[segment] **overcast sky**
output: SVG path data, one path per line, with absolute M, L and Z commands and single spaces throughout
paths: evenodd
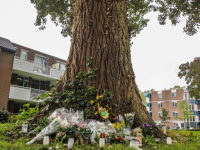
M 199 46 L 200 42 L 200 33 L 197 34 L 191 37 L 186 35 L 183 31 L 183 27 L 185 24 L 184 18 L 180 24 L 174 27 L 169 22 L 164 26 L 159 25 L 157 20 L 157 16 L 155 13 L 147 14 L 147 18 L 151 20 L 148 25 L 137 37 L 132 39 L 133 43 L 131 50 L 133 68 L 136 75 L 136 82 L 138 86 L 142 91 L 151 89 L 160 90 L 168 89 L 176 85 L 185 86 L 186 84 L 183 79 L 179 79 L 177 75 L 179 71 L 178 67 L 180 64 L 192 61 L 196 57 L 200 57 L 200 50 Z M 10 40 L 15 43 L 52 55 L 66 60 L 67 59 L 70 47 L 70 38 L 65 38 L 60 34 L 61 28 L 56 27 L 49 19 L 47 25 L 47 29 L 43 31 L 39 31 L 38 27 L 34 26 L 36 15 L 36 11 L 34 7 L 30 2 L 30 0 L 0 0 L 0 37 L 6 38 Z

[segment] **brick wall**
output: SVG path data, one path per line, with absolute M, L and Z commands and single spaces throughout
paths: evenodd
M 1 50 L 0 55 L 0 110 L 1 110 L 6 106 L 7 108 L 7 104 L 9 96 L 10 84 L 11 76 L 13 65 L 14 57 L 14 53 L 8 52 L 10 51 Z
M 173 111 L 174 111 L 178 112 L 178 116 L 181 116 L 181 112 L 178 106 L 179 106 L 180 99 L 181 100 L 183 100 L 183 89 L 177 89 L 176 92 L 176 97 L 172 97 L 172 95 L 171 90 L 166 90 L 162 91 L 162 98 L 158 98 L 158 92 L 156 91 L 151 92 L 151 99 L 152 105 L 151 103 L 152 109 L 152 119 L 155 121 L 161 121 L 159 117 L 159 112 L 162 112 L 162 109 L 165 108 L 168 112 L 168 116 L 170 117 L 169 122 L 166 123 L 167 126 L 172 127 L 173 125 L 173 121 L 180 121 L 180 119 L 175 119 L 177 118 L 173 117 Z M 172 107 L 172 103 L 173 101 L 177 101 L 177 107 Z M 162 108 L 160 108 L 159 109 L 158 104 L 162 102 Z
M 49 66 L 51 66 L 57 62 L 55 61 L 63 62 L 61 63 L 66 63 L 66 60 L 60 59 L 56 57 L 40 52 L 29 48 L 24 46 L 19 45 L 15 43 L 12 43 L 14 47 L 18 48 L 16 50 L 16 56 L 19 57 L 20 57 L 21 51 L 22 50 L 28 51 L 28 56 L 27 60 L 32 61 L 34 61 L 35 55 L 36 54 L 49 58 L 48 65 Z

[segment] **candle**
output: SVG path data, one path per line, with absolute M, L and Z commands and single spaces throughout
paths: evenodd
M 22 126 L 22 133 L 27 133 L 28 129 L 28 124 L 27 123 L 23 123 Z
M 68 148 L 72 148 L 74 143 L 74 138 L 69 138 L 68 141 Z
M 105 139 L 104 138 L 100 138 L 99 143 L 100 148 L 104 147 L 105 145 Z
M 167 137 L 167 144 L 172 144 L 171 137 Z
M 162 131 L 165 135 L 166 133 L 166 131 L 167 127 L 165 126 L 162 127 Z
M 43 141 L 43 145 L 49 145 L 49 136 L 44 136 Z
M 139 141 L 135 140 L 131 140 L 130 143 L 130 148 L 134 148 L 138 149 L 139 147 Z
M 160 142 L 160 138 L 155 138 L 155 142 Z

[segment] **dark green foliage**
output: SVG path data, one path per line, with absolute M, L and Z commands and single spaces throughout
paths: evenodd
M 152 136 L 153 135 L 153 131 L 152 130 L 151 125 L 147 124 L 143 124 L 141 128 L 142 129 L 142 133 L 144 137 L 148 136 Z
M 190 63 L 188 62 L 184 64 L 181 64 L 179 67 L 180 71 L 179 71 L 178 75 L 180 78 L 185 77 L 185 80 L 188 85 L 187 84 L 187 88 L 190 94 L 190 97 L 195 97 L 195 99 L 199 99 L 200 97 L 200 58 L 198 58 L 200 57 L 196 58 L 191 62 Z
M 187 35 L 191 35 L 190 36 L 195 34 L 199 28 L 200 24 L 200 1 L 198 0 L 156 0 L 156 4 L 157 4 L 154 8 L 155 11 L 159 11 L 160 15 L 159 13 L 158 19 L 161 25 L 165 24 L 167 18 L 171 20 L 172 25 L 175 25 L 180 22 L 180 17 L 182 16 L 187 17 L 186 24 L 185 28 L 184 26 L 184 31 Z
M 200 8 L 200 4 L 199 0 L 188 1 L 186 0 L 155 0 L 157 1 L 149 0 L 126 0 L 127 4 L 127 13 L 129 25 L 129 33 L 130 37 L 133 37 L 140 33 L 140 32 L 148 23 L 149 19 L 144 19 L 144 15 L 152 10 L 159 11 L 158 21 L 159 21 L 161 25 L 165 25 L 167 19 L 171 20 L 172 25 L 175 25 L 180 22 L 181 15 L 187 17 L 186 24 L 184 28 L 184 32 L 189 35 L 194 35 L 197 31 L 199 27 L 200 23 L 200 14 L 199 12 Z M 61 33 L 64 36 L 71 36 L 72 34 L 73 14 L 73 10 L 74 0 L 61 0 L 57 1 L 51 0 L 29 0 L 34 4 L 37 11 L 37 15 L 35 25 L 40 26 L 39 29 L 42 30 L 46 28 L 45 26 L 47 21 L 48 14 L 57 27 L 57 25 L 61 25 L 62 29 Z
M 71 108 L 75 110 L 83 110 L 84 112 L 84 116 L 87 120 L 87 118 L 93 119 L 91 118 L 97 118 L 100 116 L 94 113 L 99 110 L 98 109 L 98 104 L 99 104 L 104 107 L 109 108 L 111 99 L 112 99 L 113 93 L 106 90 L 102 91 L 102 92 L 97 89 L 96 89 L 91 85 L 94 83 L 98 69 L 97 68 L 91 69 L 93 68 L 88 68 L 88 71 L 84 73 L 83 72 L 79 72 L 75 77 L 68 80 L 65 86 L 65 91 L 63 92 L 54 92 L 54 90 L 49 91 L 45 94 L 40 95 L 40 97 L 36 98 L 37 100 L 41 99 L 45 100 L 39 105 L 45 106 L 44 110 L 49 110 L 49 113 L 50 112 L 56 108 L 60 108 L 63 107 L 69 109 Z M 92 65 L 92 58 L 89 58 L 87 64 L 85 65 L 90 66 Z M 104 103 L 102 102 L 107 101 Z
M 10 114 L 8 111 L 4 110 L 2 111 L 0 111 L 0 123 L 4 123 L 8 121 L 8 118 Z
M 68 128 L 62 129 L 62 134 L 64 137 L 65 138 L 66 137 L 71 138 L 76 136 L 78 131 L 79 126 L 75 124 L 76 125 L 69 126 Z

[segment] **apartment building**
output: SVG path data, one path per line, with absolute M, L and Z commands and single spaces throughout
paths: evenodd
M 186 128 L 191 127 L 195 128 L 199 128 L 199 124 L 200 116 L 199 117 L 200 105 L 199 100 L 195 100 L 194 98 L 190 98 L 189 94 L 187 89 L 173 89 L 173 90 L 153 91 L 147 94 L 146 98 L 147 104 L 147 110 L 152 118 L 154 120 L 157 125 L 161 125 L 161 120 L 159 117 L 159 115 L 161 115 L 163 107 L 164 108 L 168 111 L 168 115 L 170 118 L 170 119 L 166 121 L 165 125 L 171 128 L 171 127 L 176 126 L 182 128 L 184 127 L 184 121 L 176 118 L 179 117 L 182 115 L 179 106 L 180 101 L 185 100 L 190 105 L 191 111 L 194 114 L 189 117 L 189 118 L 185 120 L 186 124 Z
M 32 100 L 33 98 L 38 96 L 43 93 L 46 93 L 53 86 L 57 79 L 59 79 L 64 73 L 66 60 L 63 60 L 58 58 L 32 49 L 12 42 L 10 44 L 13 50 L 14 48 L 13 54 L 11 58 L 7 60 L 7 64 L 10 64 L 10 71 L 9 73 L 6 68 L 2 68 L 0 64 L 0 76 L 2 76 L 1 81 L 10 81 L 0 85 L 0 95 L 2 90 L 4 94 L 8 96 L 6 97 L 0 98 L 0 109 L 6 106 L 8 111 L 14 113 L 18 113 L 19 111 L 26 102 L 31 103 L 31 105 L 36 105 L 37 102 Z M 0 43 L 5 43 L 6 40 L 9 41 L 8 39 L 0 38 Z M 0 62 L 1 62 L 3 56 L 1 52 L 0 57 Z M 4 86 L 9 87 L 7 90 Z

